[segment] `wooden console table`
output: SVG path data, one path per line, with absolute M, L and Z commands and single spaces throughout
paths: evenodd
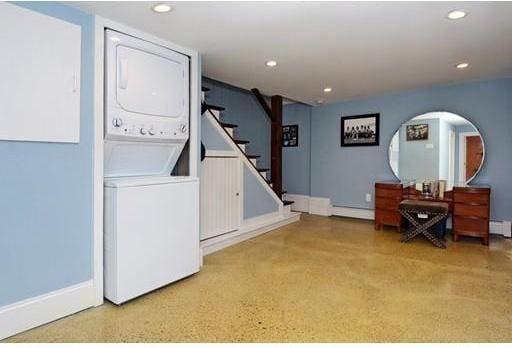
M 454 241 L 458 240 L 460 236 L 469 236 L 481 238 L 484 245 L 488 245 L 489 241 L 490 203 L 490 188 L 486 186 L 471 186 L 465 185 L 455 186 L 453 191 L 446 191 L 443 199 L 428 197 L 425 196 L 413 186 L 403 184 L 394 182 L 377 182 L 375 185 L 375 229 L 380 230 L 383 225 L 395 226 L 400 233 L 403 221 L 399 211 L 399 205 L 402 200 L 411 199 L 447 203 L 449 207 L 449 213 L 452 217 L 452 236 Z

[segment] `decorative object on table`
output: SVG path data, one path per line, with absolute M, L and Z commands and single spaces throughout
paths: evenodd
M 370 114 L 351 116 L 341 117 L 341 146 L 379 146 L 379 122 L 380 114 L 376 113 L 374 114 Z
M 422 186 L 422 194 L 425 196 L 432 196 L 432 182 L 430 181 L 423 181 Z
M 400 242 L 407 242 L 418 235 L 423 234 L 431 243 L 440 248 L 447 248 L 442 238 L 430 230 L 434 226 L 448 217 L 449 207 L 448 203 L 438 202 L 430 202 L 418 200 L 403 200 L 399 205 L 400 214 L 409 221 L 412 227 L 401 237 Z
M 445 180 L 439 180 L 439 197 L 440 199 L 444 199 L 444 193 L 445 195 L 447 181 Z
M 287 125 L 282 127 L 282 146 L 285 147 L 297 147 L 298 145 L 298 125 Z
M 407 125 L 406 128 L 406 137 L 407 141 L 409 141 L 428 140 L 429 136 L 429 125 L 427 124 L 415 124 L 411 125 Z

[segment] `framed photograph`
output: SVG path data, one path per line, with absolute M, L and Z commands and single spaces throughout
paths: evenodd
M 351 116 L 341 117 L 341 146 L 379 146 L 379 122 L 380 114 L 376 113 L 377 114 L 370 114 Z
M 429 129 L 428 124 L 415 124 L 413 125 L 407 125 L 406 130 L 406 140 L 409 141 L 428 140 L 429 136 Z
M 282 146 L 285 147 L 297 147 L 298 145 L 298 125 L 286 125 L 282 127 Z

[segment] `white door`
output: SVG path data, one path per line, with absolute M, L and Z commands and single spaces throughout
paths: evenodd
M 226 233 L 237 230 L 240 225 L 240 214 L 241 210 L 240 206 L 241 170 L 240 159 L 236 157 L 208 157 L 202 162 L 200 204 L 201 220 L 201 241 L 210 238 Z

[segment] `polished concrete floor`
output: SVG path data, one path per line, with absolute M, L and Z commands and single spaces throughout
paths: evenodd
M 301 221 L 205 257 L 204 267 L 199 274 L 118 307 L 108 303 L 11 338 L 10 342 L 102 342 L 106 341 L 167 342 L 261 342 L 302 341 L 327 342 L 360 341 L 370 342 L 465 341 L 512 341 L 512 302 L 510 298 L 512 287 L 512 241 L 499 237 L 493 237 L 489 248 L 480 245 L 477 240 L 465 239 L 457 243 L 449 243 L 446 250 L 437 249 L 421 238 L 406 244 L 398 242 L 399 235 L 393 228 L 374 232 L 372 222 L 357 220 L 303 215 Z

